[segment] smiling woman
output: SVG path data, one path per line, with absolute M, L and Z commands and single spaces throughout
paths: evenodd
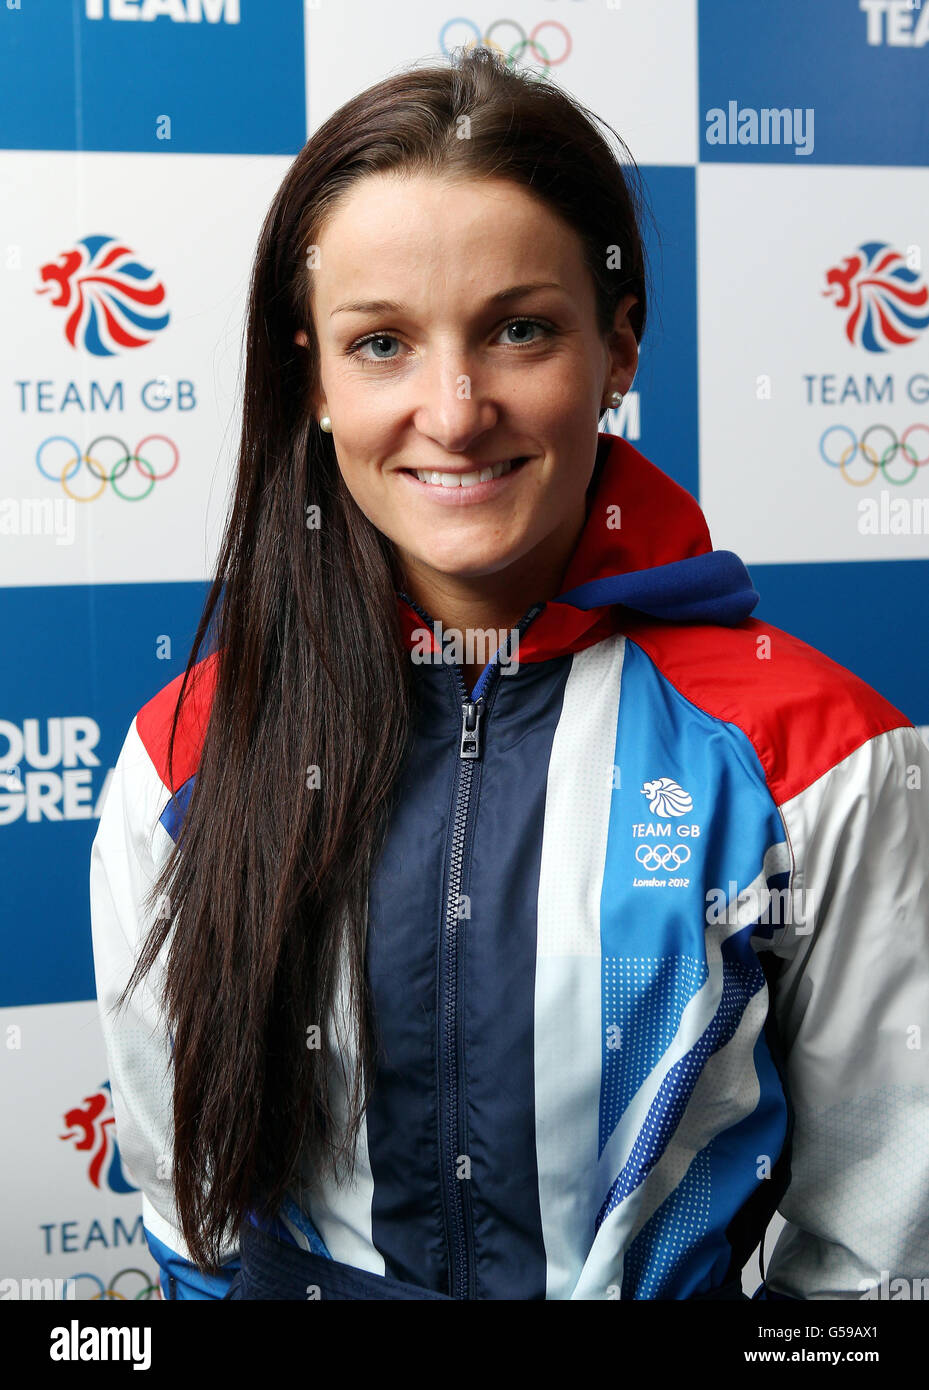
M 314 133 L 289 170 L 262 226 L 250 288 L 242 433 L 235 492 L 216 573 L 186 670 L 135 715 L 114 772 L 91 856 L 91 903 L 97 983 L 121 1155 L 143 1194 L 144 1231 L 170 1297 L 266 1299 L 742 1299 L 741 1271 L 778 1205 L 789 1222 L 757 1297 L 851 1298 L 875 1269 L 910 1276 L 928 1253 L 915 1211 L 929 1180 L 929 1153 L 912 1138 L 929 1119 L 924 1076 L 902 1038 L 928 1011 L 929 816 L 910 786 L 929 781 L 929 753 L 904 715 L 820 652 L 748 616 L 759 598 L 739 557 L 714 549 L 698 503 L 627 442 L 598 428 L 632 384 L 646 320 L 646 273 L 635 166 L 572 97 L 480 50 L 390 77 L 351 100 Z M 870 1189 L 892 1193 L 873 1224 L 862 1219 Z M 910 1184 L 891 1183 L 891 1154 L 906 1151 Z

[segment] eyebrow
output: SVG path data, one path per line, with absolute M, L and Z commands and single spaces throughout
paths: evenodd
M 395 301 L 385 300 L 368 300 L 364 301 L 346 301 L 336 306 L 331 312 L 330 317 L 341 312 L 370 313 L 375 314 L 403 312 L 403 306 Z M 543 282 L 539 281 L 513 286 L 498 292 L 490 297 L 486 302 L 488 306 L 506 302 L 523 296 L 533 291 L 550 288 L 564 291 L 564 287 L 556 282 Z

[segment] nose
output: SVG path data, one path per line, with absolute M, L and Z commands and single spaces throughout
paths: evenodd
M 469 354 L 460 350 L 450 349 L 436 358 L 418 377 L 419 400 L 415 415 L 415 423 L 420 432 L 431 438 L 448 453 L 465 452 L 474 438 L 493 428 L 499 416 L 499 408 L 492 397 L 486 373 L 476 375 Z

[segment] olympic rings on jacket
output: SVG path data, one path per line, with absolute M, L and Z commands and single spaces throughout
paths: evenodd
M 929 436 L 929 425 L 917 423 L 908 427 L 899 439 L 892 427 L 882 424 L 874 424 L 867 428 L 859 441 L 848 426 L 836 425 L 829 427 L 822 435 L 819 446 L 821 455 L 826 463 L 838 469 L 847 483 L 853 486 L 864 486 L 872 481 L 880 469 L 887 482 L 896 485 L 903 485 L 911 481 L 919 467 L 929 464 L 929 447 L 924 458 L 918 457 L 916 449 L 907 441 L 912 432 L 922 430 Z M 864 479 L 853 479 L 847 473 L 846 466 L 859 451 L 871 465 L 871 472 Z M 887 471 L 887 466 L 898 452 L 902 452 L 912 466 L 912 471 L 902 478 L 891 477 Z M 882 431 L 890 440 L 880 456 L 867 441 L 876 431 Z M 835 434 L 846 435 L 850 441 L 837 459 L 829 456 L 841 446 L 836 442 L 826 446 L 827 437 Z
M 40 473 L 51 481 L 59 481 L 69 497 L 78 502 L 89 502 L 97 499 L 109 483 L 117 495 L 126 501 L 135 502 L 147 497 L 157 481 L 167 478 L 176 470 L 179 460 L 179 451 L 173 441 L 164 435 L 152 434 L 141 439 L 131 454 L 124 441 L 113 435 L 96 436 L 83 454 L 73 440 L 64 436 L 53 436 L 43 441 L 36 452 L 36 462 Z M 158 474 L 147 459 L 141 456 L 141 448 L 152 441 L 160 441 L 167 444 L 173 455 L 173 463 L 164 471 Z M 45 448 L 58 441 L 70 446 L 74 456 L 57 472 L 50 472 L 43 466 L 42 455 Z M 147 470 L 148 488 L 135 495 L 124 493 L 117 485 L 117 478 L 122 478 L 132 461 L 140 472 Z M 79 495 L 69 488 L 68 481 L 79 469 L 82 462 L 99 481 L 99 488 L 87 495 Z M 119 446 L 123 454 L 108 472 L 105 466 L 92 456 L 94 447 L 107 440 Z
M 688 845 L 659 843 L 654 845 L 640 844 L 636 849 L 635 858 L 646 870 L 653 870 L 657 868 L 678 870 L 692 857 Z
M 440 30 L 439 43 L 444 56 L 450 56 L 445 44 L 447 31 L 454 23 L 468 26 L 474 34 L 474 43 L 462 45 L 467 48 L 482 46 L 495 49 L 506 59 L 509 66 L 521 60 L 527 47 L 532 49 L 533 54 L 546 69 L 562 64 L 572 51 L 573 44 L 569 32 L 563 24 L 553 19 L 540 21 L 528 36 L 522 26 L 512 19 L 500 19 L 493 22 L 482 36 L 478 25 L 470 18 L 456 17 L 446 21 Z M 551 58 L 537 42 L 537 37 L 542 29 L 553 28 L 560 31 L 564 39 L 564 51 L 559 58 Z M 507 53 L 493 38 L 493 33 L 502 26 L 508 26 L 520 35 Z

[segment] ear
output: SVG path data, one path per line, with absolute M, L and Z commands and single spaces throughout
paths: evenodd
M 614 323 L 614 327 L 618 332 L 629 327 L 628 320 L 628 313 L 631 308 L 638 303 L 638 297 L 631 293 L 624 296 L 616 308 Z
M 308 344 L 307 334 L 300 328 L 295 334 L 294 339 L 295 343 L 305 348 Z
M 628 320 L 628 310 L 638 302 L 636 295 L 626 294 L 616 308 L 613 330 L 609 336 L 609 344 L 611 364 L 611 375 L 617 389 L 626 394 L 630 388 L 638 367 L 638 344 L 633 330 Z

